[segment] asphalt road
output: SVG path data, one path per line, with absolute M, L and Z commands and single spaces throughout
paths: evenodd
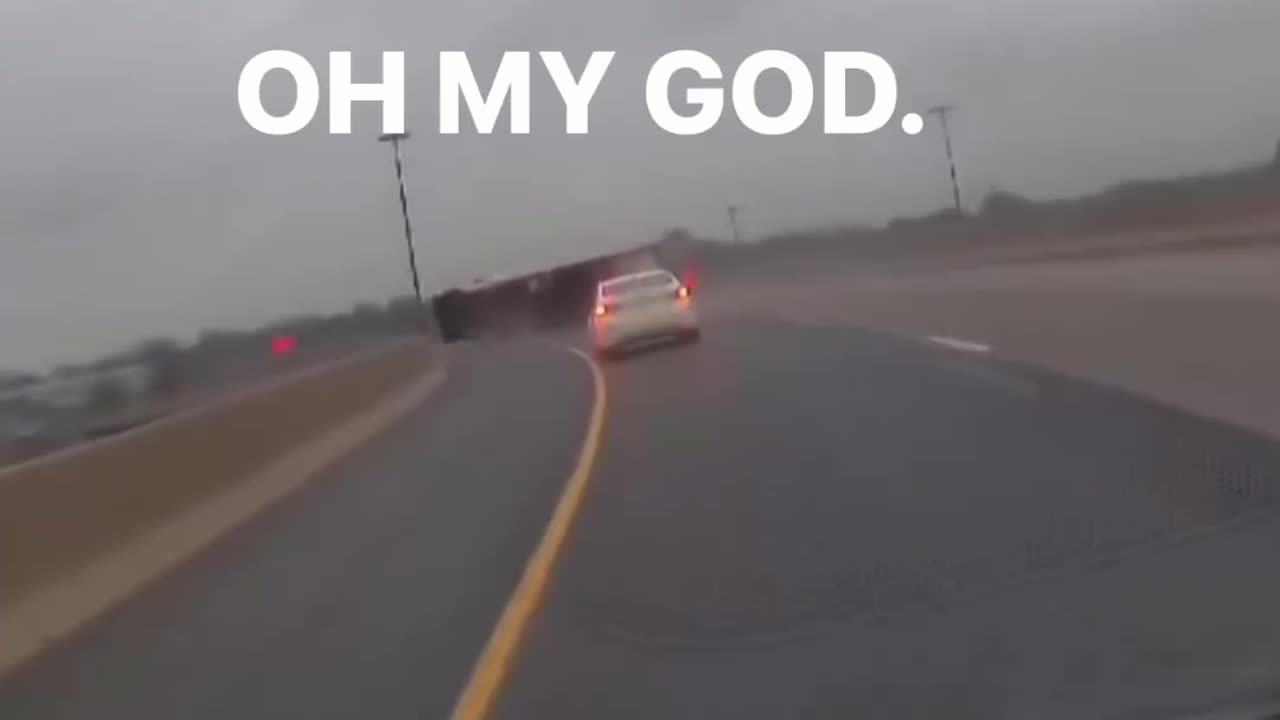
M 291 497 L 275 505 L 87 631 L 0 682 L 0 718 L 166 719 L 446 718 L 543 528 L 579 451 L 592 393 L 591 379 L 579 360 L 559 350 L 533 345 L 461 354 L 447 381 L 420 410 Z
M 983 356 L 846 329 L 807 328 L 760 316 L 724 316 L 709 320 L 699 345 L 657 350 L 605 366 L 608 395 L 604 439 L 587 492 L 545 597 L 497 702 L 501 718 L 1156 717 L 1239 702 L 1266 701 L 1280 682 L 1280 575 L 1275 561 L 1280 544 L 1280 446 L 1255 435 L 1126 396 Z M 411 419 L 72 641 L 0 684 L 0 718 L 117 718 L 446 717 L 537 540 L 577 456 L 591 402 L 591 379 L 580 359 L 540 343 L 523 342 L 473 348 L 460 357 L 444 390 Z

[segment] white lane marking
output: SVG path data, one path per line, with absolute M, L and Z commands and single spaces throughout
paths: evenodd
M 958 350 L 975 353 L 987 353 L 991 351 L 991 346 L 986 344 L 943 336 L 928 336 L 929 341 L 942 346 Z

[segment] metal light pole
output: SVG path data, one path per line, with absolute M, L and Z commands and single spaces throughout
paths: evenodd
M 407 197 L 404 183 L 402 161 L 400 151 L 400 141 L 409 139 L 410 133 L 385 133 L 378 138 L 380 142 L 390 142 L 393 149 L 395 171 L 399 189 L 399 196 L 402 212 L 405 237 L 415 297 L 419 305 L 422 306 L 422 295 L 414 245 L 412 235 L 411 224 L 407 206 Z
M 732 240 L 734 244 L 738 244 L 740 242 L 740 238 L 737 220 L 737 214 L 738 208 L 735 204 L 728 206 L 728 216 L 732 234 Z
M 959 212 L 963 212 L 962 208 L 956 168 L 953 155 L 951 139 L 949 134 L 948 115 L 957 108 L 947 105 L 942 105 L 930 108 L 925 115 L 938 115 L 944 139 L 947 157 L 950 167 L 950 174 L 953 190 L 955 209 Z

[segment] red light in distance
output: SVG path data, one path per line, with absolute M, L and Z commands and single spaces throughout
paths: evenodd
M 293 336 L 285 335 L 273 337 L 271 344 L 272 352 L 277 355 L 285 355 L 293 352 L 296 347 L 296 340 Z

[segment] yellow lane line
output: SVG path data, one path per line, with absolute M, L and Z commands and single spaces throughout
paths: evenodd
M 551 573 L 585 493 L 598 452 L 604 421 L 607 398 L 603 375 L 599 367 L 589 355 L 575 348 L 567 348 L 586 362 L 591 372 L 594 386 L 594 400 L 586 433 L 576 466 L 561 496 L 540 542 L 527 564 L 520 582 L 507 604 L 451 716 L 455 720 L 483 720 L 488 717 L 510 671 L 521 641 L 533 616 L 541 604 Z

